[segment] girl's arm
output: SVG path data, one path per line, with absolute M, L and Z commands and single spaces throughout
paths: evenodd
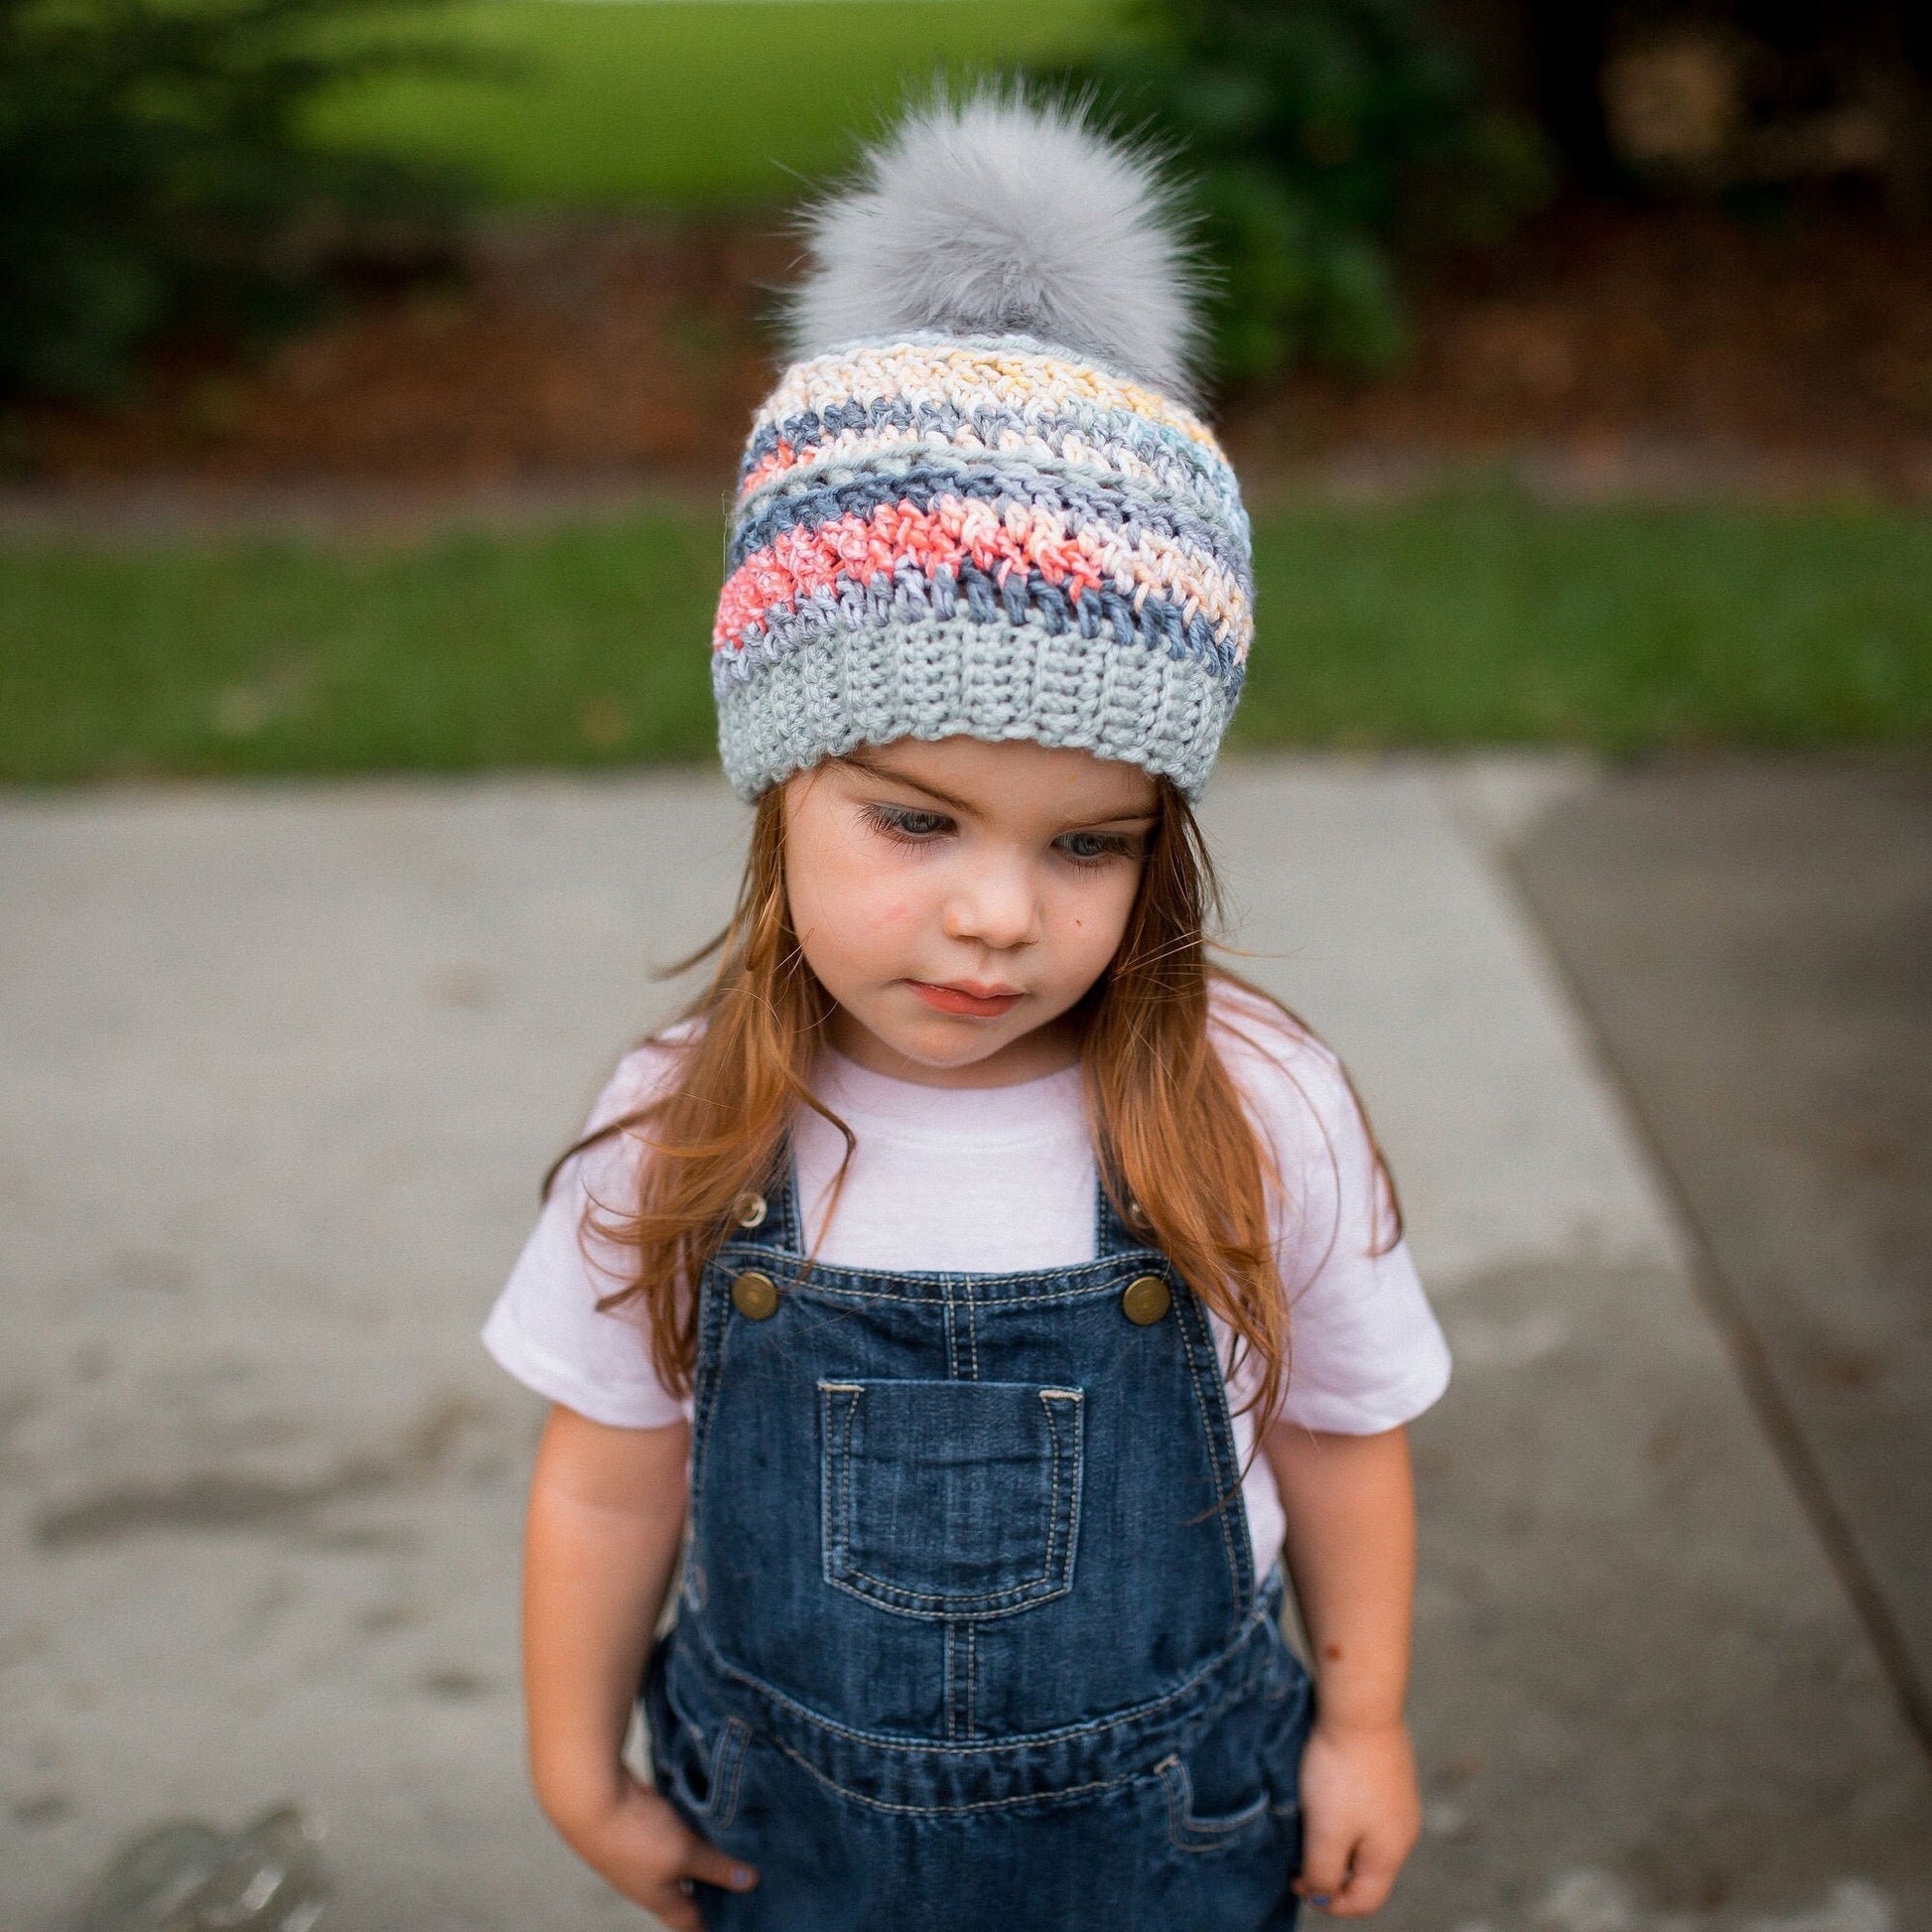
M 1318 1433 L 1279 1422 L 1264 1437 L 1264 1449 L 1278 1482 L 1287 1519 L 1287 1555 L 1309 1639 L 1316 1684 L 1315 1724 L 1303 1759 L 1304 1864 L 1296 1889 L 1337 1916 L 1363 1916 L 1380 1908 L 1420 1833 L 1420 1804 L 1413 1753 L 1404 1719 L 1415 1573 L 1414 1499 L 1406 1434 L 1401 1428 L 1370 1436 Z
M 620 1759 L 625 1730 L 678 1551 L 685 1511 L 688 1424 L 640 1430 L 608 1427 L 555 1405 L 538 1450 L 527 1516 L 523 1612 L 523 1655 L 529 1760 L 533 1786 L 543 1810 L 564 1840 L 615 1888 L 680 1932 L 701 1932 L 698 1911 L 678 1880 L 696 1878 L 741 1891 L 756 1882 L 756 1874 L 691 1832 L 664 1798 L 633 1780 Z

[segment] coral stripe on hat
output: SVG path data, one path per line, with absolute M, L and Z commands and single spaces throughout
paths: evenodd
M 846 516 L 812 527 L 793 527 L 745 560 L 724 586 L 713 635 L 714 650 L 733 649 L 770 611 L 794 609 L 799 601 L 848 578 L 863 584 L 912 562 L 928 576 L 969 562 L 1003 583 L 1013 570 L 1035 570 L 1075 601 L 1083 591 L 1110 584 L 1126 596 L 1140 598 L 1157 591 L 1173 599 L 1187 621 L 1204 614 L 1238 663 L 1244 659 L 1252 629 L 1248 600 L 1238 584 L 1209 561 L 1190 557 L 1171 540 L 1069 528 L 1064 515 L 1042 506 L 1012 502 L 999 509 L 982 500 L 943 496 L 927 511 L 905 503 L 882 505 L 868 516 Z

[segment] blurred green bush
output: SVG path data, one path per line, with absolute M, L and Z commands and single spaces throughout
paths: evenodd
M 316 145 L 303 123 L 316 99 L 378 70 L 481 69 L 475 53 L 409 35 L 351 32 L 372 17 L 421 12 L 421 0 L 0 0 L 0 399 L 103 397 L 127 386 L 137 351 L 164 331 L 187 327 L 249 335 L 288 323 L 312 307 L 331 255 L 375 221 L 435 229 L 463 199 L 454 174 L 367 151 Z
M 1400 361 L 1410 347 L 1400 271 L 1428 253 L 1499 239 L 1552 190 L 1550 154 L 1529 119 L 1483 106 L 1471 69 L 1425 0 L 1141 0 L 1111 50 L 1053 77 L 1091 87 L 1102 112 L 1126 129 L 1171 143 L 1194 178 L 1204 252 L 1215 273 L 1213 361 L 1222 380 L 1265 379 L 1304 357 L 1341 370 L 1377 371 Z

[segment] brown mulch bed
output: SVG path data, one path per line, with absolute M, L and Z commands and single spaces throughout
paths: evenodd
M 1398 475 L 1406 462 L 1558 451 L 1578 474 L 1698 477 L 1847 480 L 1909 495 L 1932 493 L 1932 239 L 1854 212 L 1756 229 L 1705 209 L 1554 208 L 1499 253 L 1448 267 L 1418 304 L 1418 353 L 1407 371 L 1368 386 L 1313 376 L 1230 399 L 1220 413 L 1236 460 L 1259 486 L 1339 465 Z M 477 237 L 459 274 L 374 295 L 252 362 L 185 349 L 157 361 L 142 399 L 111 411 L 34 410 L 10 426 L 16 480 L 31 491 L 191 480 L 218 487 L 382 485 L 461 490 L 599 477 L 713 490 L 727 482 L 750 412 L 769 377 L 769 343 L 759 323 L 792 266 L 793 247 L 776 229 L 625 218 L 496 224 Z
M 1418 353 L 1408 371 L 1366 388 L 1301 378 L 1234 411 L 1228 436 L 1253 466 L 1298 454 L 1415 450 L 1474 454 L 1541 445 L 1569 450 L 1582 468 L 1638 470 L 1667 452 L 1717 475 L 1760 466 L 1771 480 L 1846 477 L 1913 494 L 1932 492 L 1932 236 L 1867 216 L 1815 217 L 1780 229 L 1752 228 L 1707 209 L 1643 210 L 1583 206 L 1554 210 L 1493 257 L 1464 259 L 1442 276 L 1418 305 Z
M 474 488 L 534 478 L 633 472 L 652 479 L 709 484 L 726 481 L 753 407 L 769 381 L 769 346 L 758 324 L 792 261 L 790 244 L 748 228 L 641 220 L 568 220 L 495 223 L 475 236 L 458 270 L 359 300 L 338 319 L 295 335 L 251 365 L 214 352 L 184 349 L 157 361 L 141 401 L 113 410 L 37 410 L 19 425 L 25 478 L 45 485 L 137 481 L 165 471 L 214 484 L 347 482 Z

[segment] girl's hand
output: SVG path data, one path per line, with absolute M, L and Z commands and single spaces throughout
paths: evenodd
M 749 1890 L 759 1882 L 755 1868 L 727 1855 L 692 1831 L 662 1795 L 626 1777 L 614 1802 L 590 1815 L 556 1823 L 571 1848 L 623 1897 L 647 1910 L 675 1932 L 701 1932 L 701 1919 L 694 1899 L 680 1881 L 701 1880 L 735 1891 Z
M 1299 1894 L 1336 1917 L 1360 1917 L 1375 1912 L 1386 1901 L 1397 1875 L 1420 1836 L 1421 1808 L 1413 1750 L 1405 1724 L 1324 1725 L 1318 1719 L 1302 1758 L 1300 1777 L 1305 1834 L 1303 1870 L 1294 1887 Z

